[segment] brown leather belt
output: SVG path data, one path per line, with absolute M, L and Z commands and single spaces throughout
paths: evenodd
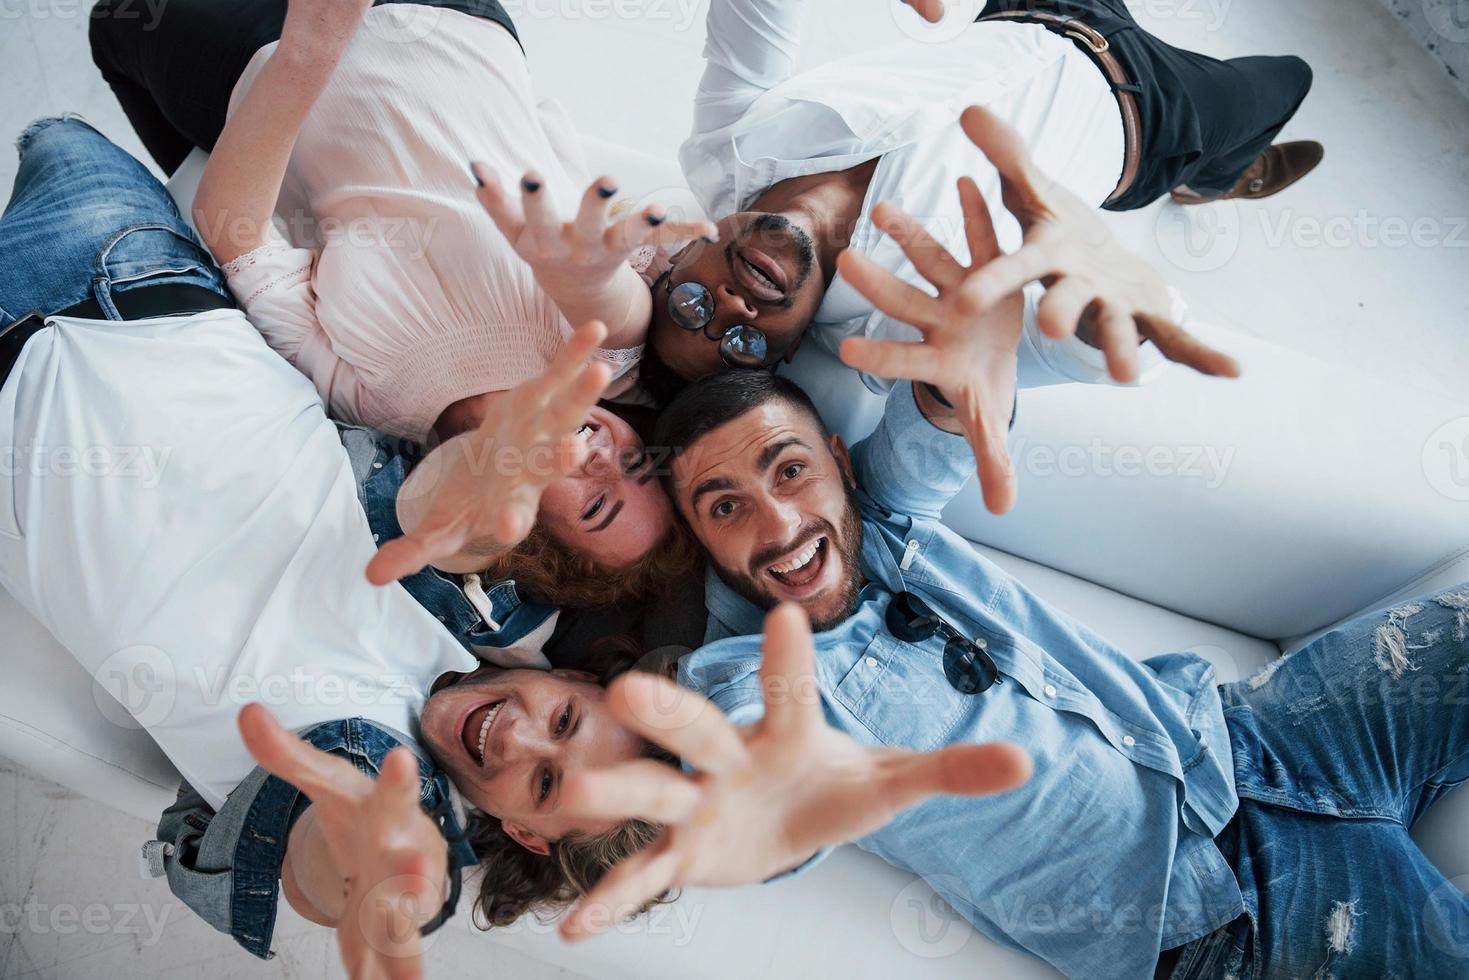
M 1141 119 L 1137 101 L 1131 89 L 1133 85 L 1124 69 L 1110 49 L 1110 43 L 1104 35 L 1074 17 L 1033 11 L 1000 11 L 981 17 L 979 21 L 1005 20 L 1040 24 L 1053 32 L 1068 37 L 1086 50 L 1109 81 L 1120 108 L 1124 127 L 1125 149 L 1123 171 L 1117 187 L 1107 200 L 1109 204 L 1121 198 L 1132 186 L 1139 172 L 1141 159 Z

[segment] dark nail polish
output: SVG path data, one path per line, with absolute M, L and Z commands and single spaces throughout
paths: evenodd
M 600 186 L 597 189 L 598 195 L 605 199 L 610 198 L 616 194 L 618 189 L 616 187 Z
M 477 186 L 483 188 L 485 185 L 483 180 L 480 176 L 474 164 L 471 163 L 470 168 L 471 174 Z
M 527 179 L 522 179 L 522 185 L 525 191 L 529 193 L 536 193 L 541 187 L 541 183 L 538 181 Z
M 662 224 L 667 219 L 663 216 L 649 215 L 645 215 L 645 219 L 648 224 L 655 227 Z

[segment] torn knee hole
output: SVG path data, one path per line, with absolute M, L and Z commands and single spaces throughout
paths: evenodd
M 79 113 L 68 112 L 53 116 L 42 117 L 33 121 L 24 128 L 16 139 L 15 144 L 18 153 L 23 154 L 36 136 L 44 130 L 56 124 L 71 121 L 85 121 Z
M 1459 641 L 1469 640 L 1469 588 L 1453 592 L 1444 592 L 1437 596 L 1434 601 L 1439 605 L 1454 612 L 1454 638 Z
M 1381 670 L 1389 674 L 1396 680 L 1402 678 L 1404 674 L 1417 668 L 1410 655 L 1412 651 L 1425 648 L 1423 644 L 1413 645 L 1409 639 L 1407 620 L 1426 609 L 1422 602 L 1413 602 L 1389 611 L 1387 621 L 1379 626 L 1374 633 L 1374 661 Z

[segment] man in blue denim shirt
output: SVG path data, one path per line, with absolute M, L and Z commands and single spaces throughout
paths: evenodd
M 755 636 L 772 601 L 798 601 L 818 628 L 817 673 L 829 722 L 862 743 L 928 750 L 958 742 L 1016 741 L 1032 755 L 1036 773 L 1025 788 L 986 803 L 942 797 L 917 806 L 859 843 L 901 867 L 927 876 L 950 903 L 991 937 L 1040 955 L 1072 976 L 1150 974 L 1159 953 L 1213 931 L 1244 911 L 1240 891 L 1214 841 L 1238 807 L 1223 711 L 1208 662 L 1184 653 L 1139 663 L 1033 596 L 940 522 L 940 510 L 974 472 L 974 458 L 964 440 L 929 421 L 911 384 L 895 388 L 877 430 L 847 454 L 825 434 L 799 390 L 776 379 L 729 376 L 675 402 L 668 412 L 669 445 L 685 449 L 674 471 L 678 502 L 715 567 L 706 585 L 711 639 Z M 683 658 L 678 682 L 706 695 L 737 724 L 753 721 L 761 712 L 758 643 L 726 638 Z M 896 638 L 884 617 L 898 594 L 915 594 L 998 668 L 999 682 L 976 695 L 957 690 L 945 675 L 953 656 L 942 632 L 909 643 Z M 680 429 L 716 400 L 734 420 L 686 440 Z M 805 502 L 822 485 L 839 518 Z M 1055 922 L 1032 930 L 1033 905 L 1055 913 Z
M 582 906 L 627 907 L 674 885 L 738 884 L 808 863 L 822 841 L 842 837 L 923 878 L 992 940 L 1034 954 L 1074 978 L 1458 976 L 1469 970 L 1469 901 L 1420 851 L 1407 832 L 1431 805 L 1469 777 L 1469 587 L 1419 599 L 1342 626 L 1248 681 L 1220 686 L 1204 658 L 1180 652 L 1137 661 L 1029 591 L 941 522 L 941 510 L 976 470 L 975 447 L 992 452 L 988 474 L 1003 477 L 1001 437 L 963 417 L 976 405 L 976 378 L 1005 397 L 1014 389 L 1014 297 L 991 306 L 950 303 L 998 252 L 979 205 L 969 209 L 975 266 L 964 269 L 923 235 L 911 235 L 904 248 L 939 289 L 936 297 L 896 288 L 882 275 L 865 279 L 877 303 L 921 326 L 924 343 L 883 349 L 890 376 L 917 380 L 894 388 L 875 432 L 848 451 L 797 385 L 768 373 L 728 372 L 696 382 L 664 410 L 654 441 L 675 453 L 669 484 L 677 507 L 708 555 L 709 644 L 681 659 L 677 692 L 657 689 L 658 678 L 630 678 L 612 695 L 625 725 L 681 754 L 699 778 L 624 770 L 581 777 L 575 796 L 668 823 L 663 840 L 619 869 Z M 913 795 L 906 809 L 892 806 L 893 765 L 1011 742 L 1030 754 L 1035 772 L 1024 786 L 990 800 Z M 803 666 L 785 649 L 800 642 L 784 611 L 761 620 L 779 604 L 801 607 L 818 634 Z M 968 794 L 961 774 L 987 757 L 953 755 L 934 780 Z M 824 722 L 790 717 L 803 698 L 818 705 Z M 596 928 L 578 911 L 563 931 L 576 937 Z
M 700 772 L 700 783 L 623 771 L 582 777 L 579 800 L 648 800 L 629 810 L 673 824 L 668 837 L 584 905 L 625 907 L 672 885 L 735 884 L 809 861 L 788 842 L 817 839 L 811 828 L 847 821 L 858 846 L 922 877 L 984 934 L 1076 977 L 1216 977 L 1462 975 L 1469 902 L 1421 853 L 1407 832 L 1428 807 L 1469 776 L 1469 588 L 1427 597 L 1342 626 L 1250 681 L 1218 687 L 1210 664 L 1193 653 L 1164 654 L 1139 662 L 1034 595 L 939 521 L 942 506 L 972 473 L 974 458 L 932 394 L 904 383 L 894 390 L 877 430 L 848 453 L 797 387 L 770 375 L 731 372 L 696 383 L 664 412 L 659 441 L 681 451 L 673 468 L 676 501 L 718 571 L 708 582 L 709 611 L 722 638 L 683 658 L 677 682 L 720 709 L 709 713 L 631 680 L 612 700 L 635 705 L 622 721 L 684 755 Z M 882 759 L 896 750 L 945 751 L 1010 741 L 1030 753 L 1035 773 L 1023 787 L 990 800 L 939 795 L 877 821 L 848 816 L 853 782 L 880 797 L 883 772 L 847 761 L 850 750 L 779 724 L 786 742 L 763 764 L 756 746 L 770 731 L 762 722 L 804 682 L 762 667 L 761 618 L 777 602 L 803 606 L 818 631 L 809 667 L 825 724 Z M 1382 667 L 1383 649 L 1408 651 L 1399 671 Z M 568 934 L 586 931 L 573 915 Z

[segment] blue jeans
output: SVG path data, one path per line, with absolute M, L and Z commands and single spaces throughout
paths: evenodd
M 1241 809 L 1218 840 L 1244 892 L 1247 914 L 1229 926 L 1184 948 L 1172 977 L 1302 978 L 1469 977 L 1469 879 L 1447 879 L 1423 855 L 1408 833 L 1430 806 L 1469 778 L 1469 588 L 1459 588 L 1356 619 L 1253 677 L 1221 688 L 1232 744 Z
M 95 297 L 108 319 L 121 319 L 112 301 L 113 294 L 161 283 L 190 283 L 231 297 L 222 275 L 209 253 L 182 218 L 166 189 L 142 164 L 78 118 L 47 118 L 30 125 L 16 141 L 21 160 L 11 197 L 0 223 L 0 328 L 36 310 L 48 315 Z

